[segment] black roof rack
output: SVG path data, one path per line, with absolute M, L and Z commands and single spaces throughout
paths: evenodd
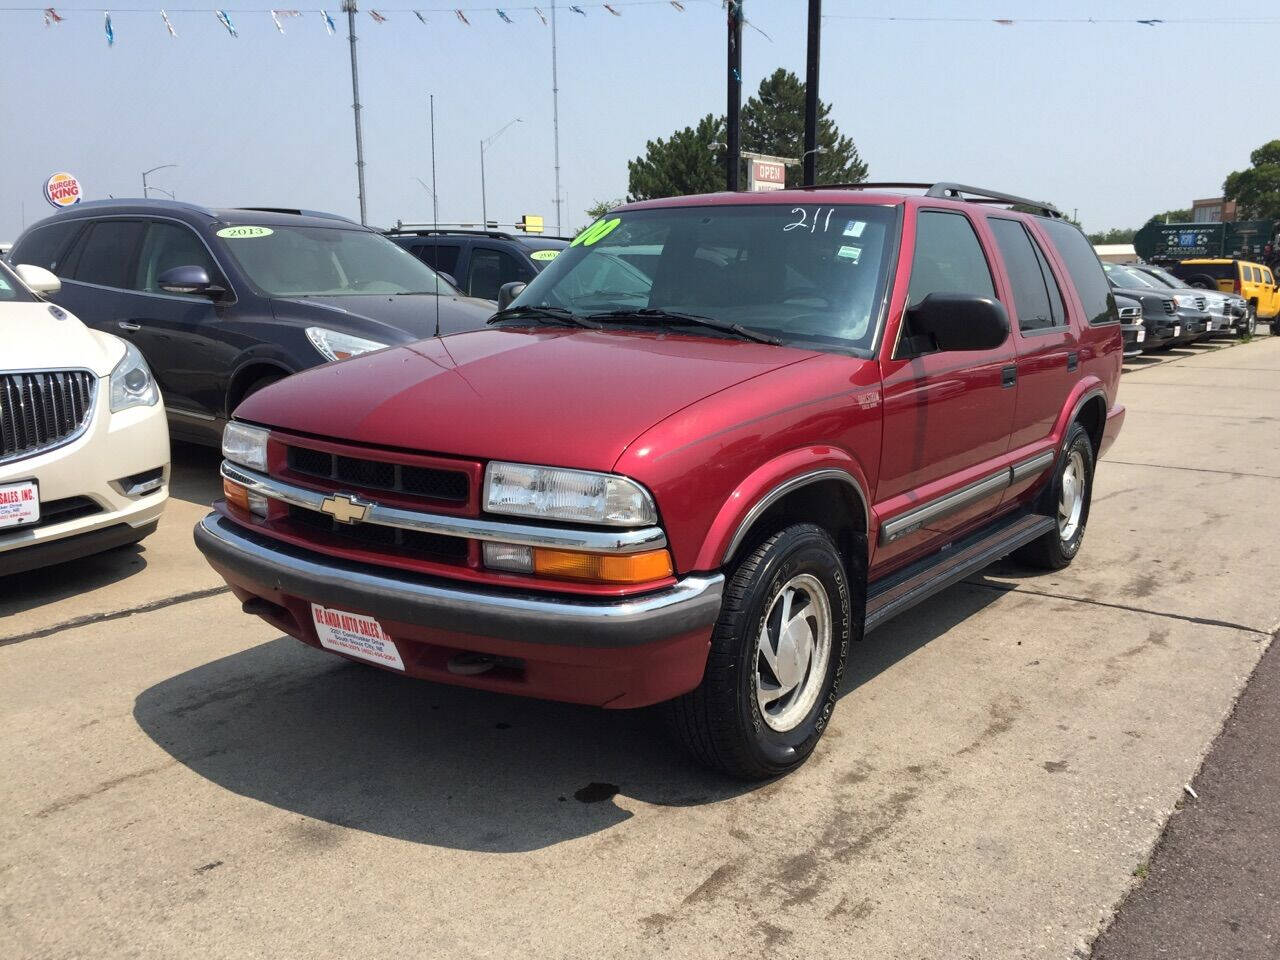
M 231 209 L 253 212 L 271 213 L 337 220 L 354 223 L 350 218 L 340 215 L 327 212 L 296 208 L 275 207 L 267 206 L 239 206 Z
M 442 225 L 438 227 L 426 227 L 410 224 L 403 224 L 385 231 L 389 234 L 426 236 L 458 235 L 458 234 L 488 237 L 494 239 L 513 240 L 523 238 L 504 231 L 489 229 L 454 227 Z
M 1032 211 L 1051 218 L 1063 218 L 1062 212 L 1053 204 L 982 188 L 949 182 L 922 183 L 918 182 L 864 182 L 845 184 L 825 184 L 804 189 L 922 189 L 926 197 L 948 199 L 980 203 L 1017 205 L 1027 207 Z

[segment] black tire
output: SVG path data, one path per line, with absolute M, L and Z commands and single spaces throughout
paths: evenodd
M 1054 529 L 1014 552 L 1013 559 L 1030 567 L 1048 570 L 1059 570 L 1068 566 L 1079 552 L 1085 532 L 1090 509 L 1095 463 L 1092 443 L 1088 434 L 1080 422 L 1072 424 L 1055 468 L 1053 480 L 1040 501 L 1040 508 L 1058 520 Z M 1078 521 L 1066 538 L 1059 510 L 1065 472 L 1076 455 L 1084 476 L 1082 505 Z
M 1270 327 L 1270 333 L 1274 336 L 1280 336 L 1280 317 L 1278 317 L 1272 321 Z
M 815 748 L 835 707 L 854 629 L 862 632 L 861 616 L 854 618 L 855 610 L 861 615 L 865 587 L 860 572 L 852 595 L 842 558 L 829 533 L 814 524 L 794 524 L 764 541 L 739 563 L 726 582 L 720 617 L 713 632 L 707 666 L 700 687 L 668 704 L 668 718 L 675 734 L 693 755 L 706 764 L 740 779 L 757 780 L 778 776 L 800 765 Z M 819 691 L 807 713 L 784 732 L 773 728 L 765 720 L 756 691 L 760 657 L 759 637 L 784 587 L 800 576 L 824 589 L 829 613 L 830 647 L 820 684 L 816 673 L 795 688 Z

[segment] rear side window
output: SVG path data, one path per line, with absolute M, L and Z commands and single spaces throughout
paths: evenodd
M 84 220 L 64 220 L 33 229 L 21 238 L 9 254 L 8 260 L 14 264 L 28 264 L 44 268 L 62 276 L 63 255 L 74 236 L 83 224 Z
M 1261 273 L 1260 268 L 1256 267 L 1251 267 L 1252 278 L 1254 282 L 1261 282 Z
M 473 249 L 468 271 L 467 292 L 470 296 L 493 300 L 497 300 L 499 288 L 507 282 L 527 280 L 529 272 L 513 257 L 505 252 L 489 248 L 478 247 Z
M 170 269 L 183 266 L 202 266 L 214 282 L 218 281 L 220 272 L 204 244 L 190 228 L 179 224 L 166 222 L 152 222 L 149 227 L 139 255 L 134 288 L 149 292 L 160 293 L 159 277 Z
M 1001 218 L 991 218 L 989 222 L 1009 274 L 1020 331 L 1026 333 L 1049 329 L 1066 324 L 1059 296 L 1055 305 L 1050 296 L 1050 289 L 1057 296 L 1056 282 L 1030 236 L 1020 222 Z
M 418 258 L 438 272 L 448 273 L 455 277 L 461 247 L 457 245 L 433 244 L 423 244 L 413 248 L 413 252 Z
M 1114 298 L 1098 257 L 1086 238 L 1078 229 L 1065 221 L 1042 219 L 1040 223 L 1061 256 L 1082 303 L 1087 320 L 1091 325 L 1118 321 L 1118 314 Z
M 145 222 L 136 220 L 102 220 L 93 222 L 72 251 L 68 264 L 71 279 L 81 282 L 123 289 L 132 289 L 134 256 L 145 228 Z
M 968 218 L 961 214 L 921 210 L 917 220 L 915 247 L 909 291 L 909 306 L 914 306 L 931 293 L 968 294 L 995 298 L 994 286 L 989 267 L 974 229 Z

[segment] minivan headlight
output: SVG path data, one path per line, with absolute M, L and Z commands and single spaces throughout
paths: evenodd
M 333 361 L 347 359 L 365 352 L 383 348 L 388 344 L 321 327 L 308 327 L 305 332 L 309 340 L 318 352 L 328 360 Z
M 159 400 L 159 392 L 155 381 L 142 355 L 133 344 L 125 342 L 125 353 L 110 375 L 110 410 L 113 414 L 135 406 L 154 406 Z
M 269 432 L 264 429 L 237 422 L 231 420 L 224 429 L 222 440 L 222 453 L 226 459 L 243 466 L 265 472 L 267 468 L 267 444 Z
M 620 526 L 635 526 L 657 523 L 657 511 L 651 495 L 639 484 L 627 478 L 611 474 L 492 461 L 486 469 L 484 487 L 484 509 L 489 512 L 537 518 Z

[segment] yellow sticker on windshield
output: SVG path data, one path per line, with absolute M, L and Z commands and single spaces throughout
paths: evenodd
M 580 244 L 587 246 L 593 245 L 617 228 L 621 223 L 621 219 L 616 217 L 606 220 L 600 220 L 588 227 L 573 240 L 570 246 L 576 246 Z
M 221 228 L 215 234 L 221 238 L 232 239 L 255 238 L 273 235 L 273 230 L 267 227 L 246 225 Z
M 560 251 L 553 249 L 535 250 L 530 254 L 530 258 L 535 261 L 542 262 L 548 262 L 555 259 Z

